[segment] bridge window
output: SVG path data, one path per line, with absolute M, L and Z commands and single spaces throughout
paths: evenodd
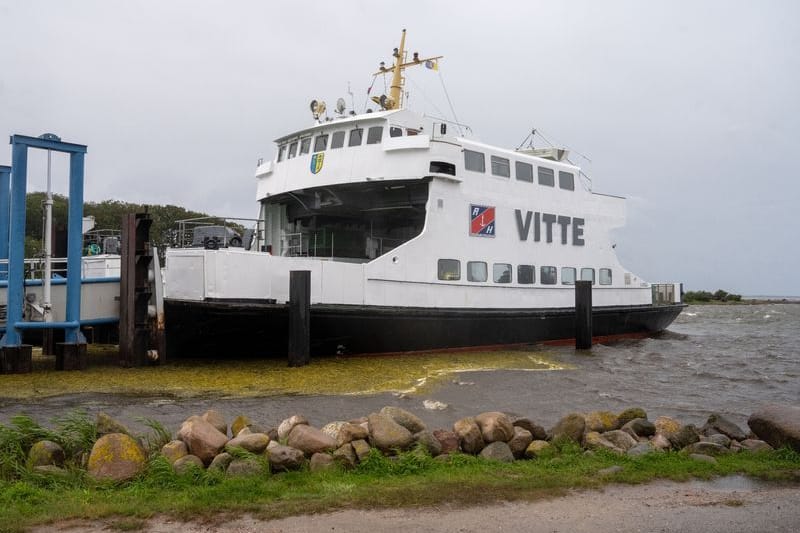
M 574 190 L 575 187 L 574 182 L 574 174 L 569 172 L 559 171 L 559 188 L 567 190 Z
M 561 271 L 561 275 L 562 281 L 560 282 L 564 285 L 574 285 L 576 280 L 576 269 L 573 267 L 562 267 Z
M 493 175 L 504 177 L 510 177 L 510 165 L 508 159 L 495 156 L 491 156 L 491 170 Z
M 279 147 L 277 158 L 277 161 L 280 162 L 283 160 L 285 155 L 287 146 L 283 145 Z
M 331 145 L 331 149 L 337 149 L 343 147 L 345 138 L 345 131 L 337 131 L 332 134 Z
M 493 281 L 496 283 L 511 283 L 512 279 L 512 268 L 510 264 L 502 264 L 495 263 L 493 266 Z
M 540 266 L 540 280 L 542 284 L 547 285 L 553 285 L 557 283 L 557 271 L 556 267 L 552 266 Z
M 460 280 L 460 261 L 455 259 L 438 259 L 438 280 Z
M 311 143 L 311 139 L 309 136 L 308 138 L 302 139 L 301 140 L 299 155 L 308 154 L 310 150 Z
M 350 131 L 348 146 L 352 147 L 355 146 L 359 146 L 362 144 L 363 134 L 363 129 L 359 128 Z
M 593 285 L 595 282 L 595 268 L 582 268 L 581 270 L 580 277 L 581 281 L 590 281 Z
M 322 134 L 315 138 L 314 148 L 314 152 L 318 152 L 323 151 L 327 148 L 328 134 Z
M 485 157 L 483 153 L 473 151 L 464 149 L 464 153 L 465 161 L 465 166 L 466 170 L 478 172 L 485 172 Z
M 389 128 L 390 137 L 398 137 L 402 136 L 403 132 L 402 128 L 393 126 Z
M 288 159 L 294 158 L 296 155 L 298 144 L 297 142 L 292 142 L 289 146 L 287 158 Z
M 454 176 L 456 175 L 455 165 L 451 163 L 438 161 L 431 161 L 430 164 L 429 171 L 433 173 L 437 173 L 446 174 Z
M 526 163 L 517 161 L 515 163 L 516 179 L 520 181 L 533 182 L 533 168 L 531 164 Z
M 535 267 L 532 265 L 518 265 L 517 272 L 517 282 L 520 284 L 533 284 L 535 281 Z
M 419 134 L 419 130 L 408 128 L 406 131 L 406 135 L 409 136 L 415 136 Z
M 538 167 L 538 184 L 546 186 L 554 187 L 554 170 L 549 168 L 543 167 Z
M 368 129 L 367 144 L 377 144 L 381 142 L 382 136 L 383 126 L 373 126 Z
M 600 268 L 599 271 L 599 285 L 612 285 L 612 270 L 608 268 Z
M 472 261 L 467 263 L 467 277 L 468 281 L 473 282 L 486 282 L 488 278 L 488 266 L 486 262 L 480 262 Z

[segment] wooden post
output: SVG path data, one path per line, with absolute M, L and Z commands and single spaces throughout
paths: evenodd
M 304 366 L 310 363 L 310 307 L 311 271 L 290 271 L 289 296 L 289 329 L 288 352 L 288 363 L 290 367 Z
M 576 314 L 575 349 L 590 349 L 592 345 L 592 281 L 577 281 L 575 284 L 575 306 Z

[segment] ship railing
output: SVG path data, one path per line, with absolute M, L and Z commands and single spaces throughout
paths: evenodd
M 199 248 L 214 249 L 231 247 L 249 250 L 259 250 L 263 245 L 265 237 L 264 221 L 259 219 L 230 217 L 212 217 L 208 216 L 177 220 L 177 229 L 172 229 L 169 238 L 172 248 Z
M 450 138 L 456 136 L 448 133 L 449 125 L 457 129 L 459 136 L 464 136 L 465 134 L 472 135 L 472 129 L 468 125 L 443 118 L 427 115 L 425 116 L 433 121 L 433 130 L 431 134 L 431 140 Z
M 651 284 L 652 296 L 652 305 L 672 305 L 676 303 L 682 303 L 681 285 L 673 283 L 660 283 L 656 284 Z
M 29 280 L 36 280 L 44 278 L 45 266 L 45 258 L 41 257 L 24 259 L 24 279 Z M 67 269 L 66 270 L 67 258 L 51 258 L 51 270 L 54 277 L 66 277 Z M 7 280 L 7 276 L 9 259 L 0 259 L 0 280 Z

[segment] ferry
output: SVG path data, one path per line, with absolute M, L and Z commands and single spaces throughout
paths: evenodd
M 564 149 L 506 149 L 477 141 L 457 124 L 419 114 L 404 105 L 404 70 L 414 68 L 438 69 L 440 58 L 407 53 L 403 29 L 399 47 L 393 50 L 391 67 L 382 62 L 376 75 L 391 78 L 388 94 L 371 97 L 376 109 L 358 113 L 347 109 L 341 97 L 330 114 L 322 101 L 311 101 L 312 123 L 275 140 L 275 157 L 259 162 L 255 174 L 259 216 L 245 232 L 225 228 L 216 236 L 206 227 L 204 237 L 166 250 L 165 301 L 168 351 L 173 354 L 286 354 L 290 271 L 311 271 L 311 355 L 380 353 L 490 347 L 568 340 L 575 337 L 575 281 L 592 281 L 593 333 L 598 337 L 642 335 L 665 330 L 683 308 L 680 283 L 648 283 L 619 263 L 610 232 L 625 223 L 625 198 L 594 192 Z

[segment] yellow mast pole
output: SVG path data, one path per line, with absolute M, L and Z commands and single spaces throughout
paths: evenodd
M 404 53 L 404 48 L 406 32 L 403 28 L 400 45 L 393 69 L 393 76 L 390 88 L 390 97 L 394 103 L 395 108 L 401 108 L 402 90 L 402 68 Z

